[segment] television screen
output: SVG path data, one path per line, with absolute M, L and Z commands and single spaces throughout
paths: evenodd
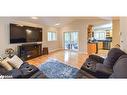
M 42 42 L 42 28 L 33 27 L 20 25 L 16 24 L 10 24 L 10 43 L 19 43 L 34 42 Z

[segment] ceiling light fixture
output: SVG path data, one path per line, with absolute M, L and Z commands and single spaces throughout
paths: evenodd
M 61 25 L 60 24 L 60 23 L 56 23 L 55 26 Z
M 30 17 L 33 19 L 38 19 L 38 17 L 32 16 L 34 17 Z

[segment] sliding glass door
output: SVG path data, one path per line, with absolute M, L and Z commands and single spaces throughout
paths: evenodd
M 78 51 L 79 48 L 78 43 L 78 32 L 64 32 L 64 49 L 73 50 L 74 51 Z

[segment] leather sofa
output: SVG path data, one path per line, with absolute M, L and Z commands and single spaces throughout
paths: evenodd
M 36 66 L 28 64 L 27 62 L 24 62 L 20 67 L 19 69 L 14 69 L 10 71 L 8 71 L 1 66 L 0 67 L 0 76 L 4 76 L 2 77 L 5 78 L 45 78 L 47 77 L 43 74 L 44 73 L 40 71 Z M 4 77 L 5 76 L 11 76 L 9 77 Z
M 95 55 L 90 55 L 82 66 L 81 69 L 81 71 L 88 73 L 95 78 L 127 78 L 127 54 L 118 48 L 112 48 L 108 53 L 107 57 L 105 58 L 103 58 L 99 56 Z

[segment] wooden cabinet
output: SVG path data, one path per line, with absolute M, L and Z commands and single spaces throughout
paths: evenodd
M 28 60 L 42 55 L 42 44 L 24 44 L 20 46 L 18 46 L 18 55 L 21 59 L 25 61 L 26 60 Z
M 97 53 L 97 43 L 88 43 L 88 54 L 90 54 L 88 55 L 93 54 Z

